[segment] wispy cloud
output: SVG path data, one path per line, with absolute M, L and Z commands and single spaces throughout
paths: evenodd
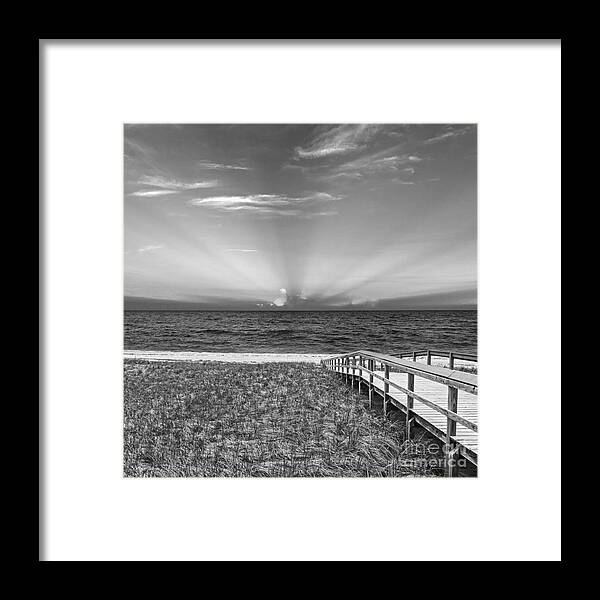
M 244 206 L 268 206 L 287 205 L 289 202 L 285 196 L 281 196 L 269 194 L 259 194 L 242 196 L 237 195 L 227 196 L 217 196 L 195 199 L 189 201 L 190 205 L 194 206 L 219 208 L 225 210 L 235 210 Z
M 334 180 L 341 178 L 351 178 L 358 179 L 372 175 L 401 174 L 405 177 L 414 175 L 416 171 L 415 166 L 425 159 L 415 154 L 403 153 L 398 152 L 399 148 L 395 147 L 377 151 L 343 163 L 335 167 L 317 178 L 324 181 Z
M 230 248 L 227 248 L 226 251 L 229 252 L 249 253 L 255 253 L 259 251 L 255 249 Z
M 427 183 L 431 183 L 435 182 L 440 181 L 439 177 L 423 179 L 407 180 L 400 177 L 394 177 L 390 181 L 403 185 L 414 185 Z
M 475 126 L 473 125 L 468 125 L 466 126 L 446 126 L 443 132 L 437 135 L 430 138 L 424 140 L 423 143 L 428 145 L 438 143 L 450 139 L 459 137 L 464 135 L 474 130 Z
M 199 168 L 209 170 L 225 171 L 230 170 L 238 170 L 247 171 L 252 169 L 244 165 L 238 164 L 232 164 L 216 163 L 208 161 L 201 161 L 197 163 Z
M 142 197 L 154 197 L 168 195 L 173 194 L 177 194 L 179 191 L 171 190 L 141 190 L 134 192 L 130 193 L 129 196 Z
M 164 245 L 160 244 L 162 245 L 147 245 L 142 247 L 138 249 L 138 252 L 141 253 L 158 250 L 164 248 Z
M 335 201 L 341 198 L 324 192 L 315 192 L 301 196 L 291 196 L 275 194 L 265 194 L 225 196 L 215 196 L 190 200 L 189 204 L 193 206 L 209 208 L 223 211 L 278 216 L 304 216 L 318 208 L 321 204 Z
M 345 169 L 356 169 L 365 172 L 373 172 L 396 171 L 400 170 L 408 172 L 406 165 L 421 162 L 423 159 L 417 156 L 406 154 L 386 156 L 381 156 L 382 153 L 378 153 L 377 155 L 364 157 L 353 162 L 342 166 Z M 409 168 L 414 174 L 414 168 Z M 383 154 L 387 153 L 385 150 Z
M 321 132 L 304 147 L 295 147 L 295 156 L 300 159 L 315 159 L 327 157 L 334 155 L 341 155 L 356 151 L 364 147 L 377 133 L 381 127 L 377 125 L 370 125 L 363 124 L 359 125 L 341 125 L 328 128 Z
M 219 180 L 212 180 L 188 182 L 167 178 L 162 176 L 148 175 L 143 175 L 137 182 L 141 184 L 176 191 L 184 191 L 217 187 L 219 184 Z
M 306 150 L 299 147 L 295 149 L 298 157 L 312 159 L 325 157 L 337 154 L 343 154 L 354 151 L 360 147 L 356 144 L 351 142 L 339 142 L 334 144 L 322 147 L 318 147 Z
M 148 170 L 152 172 L 165 173 L 155 150 L 151 147 L 139 141 L 132 139 L 126 135 L 124 140 L 125 148 L 125 160 L 128 168 L 135 170 L 139 169 L 144 170 Z
M 346 178 L 349 179 L 359 180 L 363 178 L 362 174 L 358 172 L 341 172 L 339 173 L 327 174 L 327 173 L 317 177 L 317 179 L 324 180 L 330 180 Z
M 327 202 L 332 201 L 340 200 L 341 196 L 334 195 L 327 193 L 321 192 L 318 192 L 296 199 L 304 202 L 311 201 Z

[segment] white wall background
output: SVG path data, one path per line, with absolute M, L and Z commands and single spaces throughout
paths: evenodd
M 45 558 L 49 560 L 497 560 L 557 560 L 560 556 L 560 113 L 560 45 L 380 44 L 376 45 L 80 44 L 49 42 L 43 46 L 45 73 L 45 358 Z M 122 124 L 126 122 L 477 122 L 479 126 L 479 271 L 481 418 L 480 475 L 477 480 L 409 479 L 383 480 L 135 480 L 122 478 Z M 452 519 L 454 532 L 448 540 L 445 513 Z

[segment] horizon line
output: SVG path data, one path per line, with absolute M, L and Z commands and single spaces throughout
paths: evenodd
M 221 308 L 124 308 L 124 312 L 249 312 L 266 313 L 289 312 L 407 312 L 464 311 L 474 311 L 478 310 L 478 306 L 460 308 L 454 307 L 444 308 L 401 308 L 395 309 L 367 308 L 359 309 L 353 308 L 309 309 L 288 309 L 284 308 L 274 309 L 243 309 Z

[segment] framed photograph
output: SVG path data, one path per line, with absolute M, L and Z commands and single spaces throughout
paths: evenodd
M 561 40 L 218 41 L 214 40 L 40 40 L 42 193 L 44 295 L 40 560 L 312 560 L 448 560 L 446 549 L 429 544 L 444 518 L 438 508 L 449 499 L 469 526 L 452 537 L 459 560 L 560 560 L 560 344 L 560 166 Z M 385 510 L 385 527 L 373 527 L 373 511 Z M 549 366 L 547 354 L 532 349 L 556 348 Z M 398 535 L 412 543 L 398 546 Z

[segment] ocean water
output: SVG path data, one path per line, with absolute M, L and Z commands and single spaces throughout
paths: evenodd
M 477 353 L 477 311 L 334 311 L 296 312 L 290 311 L 266 312 L 194 311 L 124 311 L 124 348 L 131 350 L 155 350 L 216 352 L 342 353 L 360 349 L 392 354 L 425 349 Z

